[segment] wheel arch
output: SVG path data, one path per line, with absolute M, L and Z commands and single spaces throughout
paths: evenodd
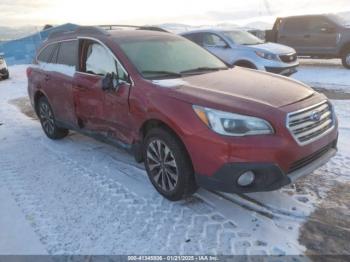
M 344 53 L 345 52 L 348 50 L 350 51 L 350 42 L 348 42 L 344 44 L 343 45 L 340 50 L 340 55 L 341 57 Z
M 140 142 L 136 144 L 140 144 L 139 145 L 135 152 L 134 150 L 134 155 L 137 162 L 142 162 L 144 161 L 142 153 L 143 150 L 144 140 L 146 136 L 149 131 L 155 128 L 162 128 L 170 132 L 181 144 L 185 151 L 185 152 L 191 161 L 191 166 L 192 164 L 192 160 L 188 150 L 180 134 L 179 130 L 178 130 L 165 122 L 165 121 L 155 118 L 150 118 L 152 119 L 148 119 L 143 123 L 139 129 L 139 136 Z
M 34 108 L 37 115 L 38 115 L 38 103 L 41 97 L 46 97 L 47 99 L 47 97 L 41 90 L 37 90 L 34 95 Z
M 248 60 L 244 59 L 241 59 L 236 61 L 232 64 L 235 66 L 239 66 L 253 69 L 257 69 L 257 66 L 252 62 Z

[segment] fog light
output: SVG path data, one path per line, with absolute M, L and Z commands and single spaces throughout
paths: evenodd
M 251 171 L 248 171 L 246 172 L 241 175 L 240 176 L 237 181 L 237 183 L 241 186 L 248 186 L 252 184 L 253 183 L 255 178 L 255 174 Z

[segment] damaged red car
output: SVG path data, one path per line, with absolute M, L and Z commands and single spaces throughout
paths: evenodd
M 336 153 L 338 132 L 337 121 L 333 106 L 325 96 L 299 82 L 280 76 L 238 67 L 229 68 L 223 62 L 192 42 L 182 37 L 150 28 L 141 28 L 125 30 L 105 30 L 94 27 L 82 27 L 73 32 L 52 34 L 39 50 L 32 66 L 27 69 L 29 97 L 46 135 L 52 139 L 61 139 L 73 130 L 125 148 L 133 154 L 137 162 L 144 162 L 149 179 L 157 191 L 170 200 L 177 200 L 194 193 L 199 186 L 212 190 L 241 193 L 276 190 L 307 174 L 324 164 Z

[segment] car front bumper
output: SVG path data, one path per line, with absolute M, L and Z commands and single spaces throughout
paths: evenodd
M 297 72 L 297 67 L 299 66 L 295 65 L 297 66 L 283 67 L 265 67 L 265 70 L 268 72 L 282 75 L 287 76 L 289 76 Z
M 261 192 L 277 190 L 284 186 L 294 182 L 298 179 L 312 173 L 313 171 L 327 163 L 337 152 L 337 139 L 331 143 L 310 155 L 297 161 L 300 163 L 297 169 L 294 169 L 290 172 L 285 172 L 275 163 L 229 163 L 225 164 L 212 176 L 206 176 L 196 175 L 196 178 L 198 185 L 209 190 L 219 191 L 231 193 L 242 193 Z M 240 186 L 238 182 L 239 176 L 249 171 L 254 173 L 255 177 L 254 181 L 248 186 Z
M 7 76 L 9 73 L 7 68 L 4 68 L 0 69 L 0 77 Z

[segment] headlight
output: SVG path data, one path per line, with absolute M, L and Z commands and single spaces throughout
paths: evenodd
M 263 135 L 273 134 L 274 131 L 271 125 L 266 121 L 262 119 L 254 117 L 231 113 L 212 109 L 194 105 L 193 108 L 198 117 L 210 128 L 215 132 L 222 135 L 233 136 Z
M 269 60 L 275 60 L 279 61 L 279 59 L 278 55 L 267 52 L 259 51 L 255 51 L 256 55 L 257 55 L 262 58 Z
M 2 59 L 0 59 L 0 64 L 3 64 L 4 62 L 4 60 Z

